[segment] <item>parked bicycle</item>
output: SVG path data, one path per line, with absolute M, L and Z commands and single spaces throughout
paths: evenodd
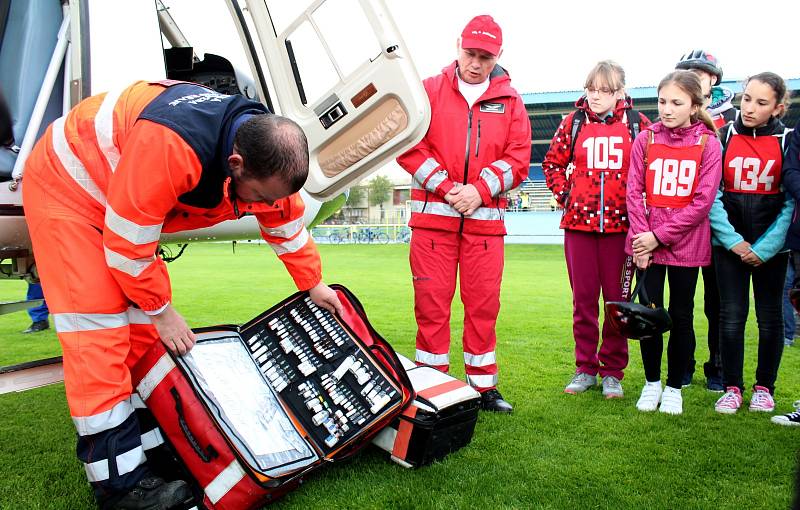
M 374 242 L 382 244 L 387 244 L 389 241 L 389 236 L 384 232 L 380 230 L 371 228 L 366 229 L 362 230 L 357 234 L 357 241 L 360 243 L 372 243 Z
M 346 230 L 333 231 L 329 234 L 328 239 L 330 244 L 336 244 L 349 243 L 353 241 L 353 238 L 349 229 L 344 229 Z

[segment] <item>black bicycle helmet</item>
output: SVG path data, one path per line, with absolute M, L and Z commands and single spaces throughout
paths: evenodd
M 637 281 L 636 286 L 631 296 L 631 301 L 615 302 L 609 302 L 605 304 L 605 313 L 612 326 L 623 336 L 633 339 L 640 339 L 655 336 L 669 331 L 672 325 L 671 319 L 666 309 L 651 304 L 644 290 L 643 282 L 647 271 L 637 273 Z M 638 294 L 641 303 L 632 302 Z
M 722 81 L 723 72 L 717 61 L 716 57 L 700 49 L 693 50 L 682 56 L 677 64 L 675 65 L 676 69 L 681 69 L 685 70 L 698 69 L 705 71 L 715 76 L 717 80 L 711 85 L 717 85 Z

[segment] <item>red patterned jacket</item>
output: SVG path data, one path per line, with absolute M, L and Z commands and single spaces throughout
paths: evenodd
M 618 102 L 612 115 L 605 120 L 601 120 L 589 107 L 584 96 L 575 103 L 577 110 L 563 119 L 556 132 L 543 163 L 543 170 L 548 186 L 565 209 L 560 226 L 564 229 L 606 233 L 619 233 L 628 231 L 627 206 L 625 201 L 627 176 L 632 141 L 626 111 L 632 108 L 632 101 L 629 97 Z M 574 115 L 586 115 L 586 120 L 578 133 L 576 143 L 572 144 L 572 127 Z M 640 132 L 651 124 L 643 114 L 639 113 Z

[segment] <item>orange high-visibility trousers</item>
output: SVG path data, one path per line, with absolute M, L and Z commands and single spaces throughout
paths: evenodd
M 132 307 L 110 272 L 104 257 L 101 225 L 94 225 L 80 213 L 63 204 L 35 181 L 26 181 L 23 186 L 24 203 L 39 274 L 63 352 L 64 380 L 70 414 L 79 434 L 77 452 L 99 501 L 127 491 L 147 474 L 145 450 L 164 442 L 157 430 L 140 430 L 136 413 L 146 412 L 138 399 L 130 397 L 132 390 L 130 368 L 159 337 L 144 312 Z M 31 156 L 28 164 L 47 164 L 42 144 Z

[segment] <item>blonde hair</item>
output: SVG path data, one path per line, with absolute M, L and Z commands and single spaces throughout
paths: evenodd
M 588 74 L 584 86 L 587 89 L 592 87 L 598 83 L 604 83 L 616 92 L 625 89 L 625 71 L 619 64 L 611 60 L 604 60 L 597 63 Z
M 709 113 L 703 107 L 704 99 L 700 80 L 697 74 L 689 70 L 676 70 L 663 78 L 658 86 L 658 93 L 664 87 L 670 84 L 674 84 L 684 92 L 690 96 L 692 105 L 698 107 L 697 112 L 690 117 L 691 122 L 694 123 L 700 120 L 705 126 L 716 134 L 717 130 Z

